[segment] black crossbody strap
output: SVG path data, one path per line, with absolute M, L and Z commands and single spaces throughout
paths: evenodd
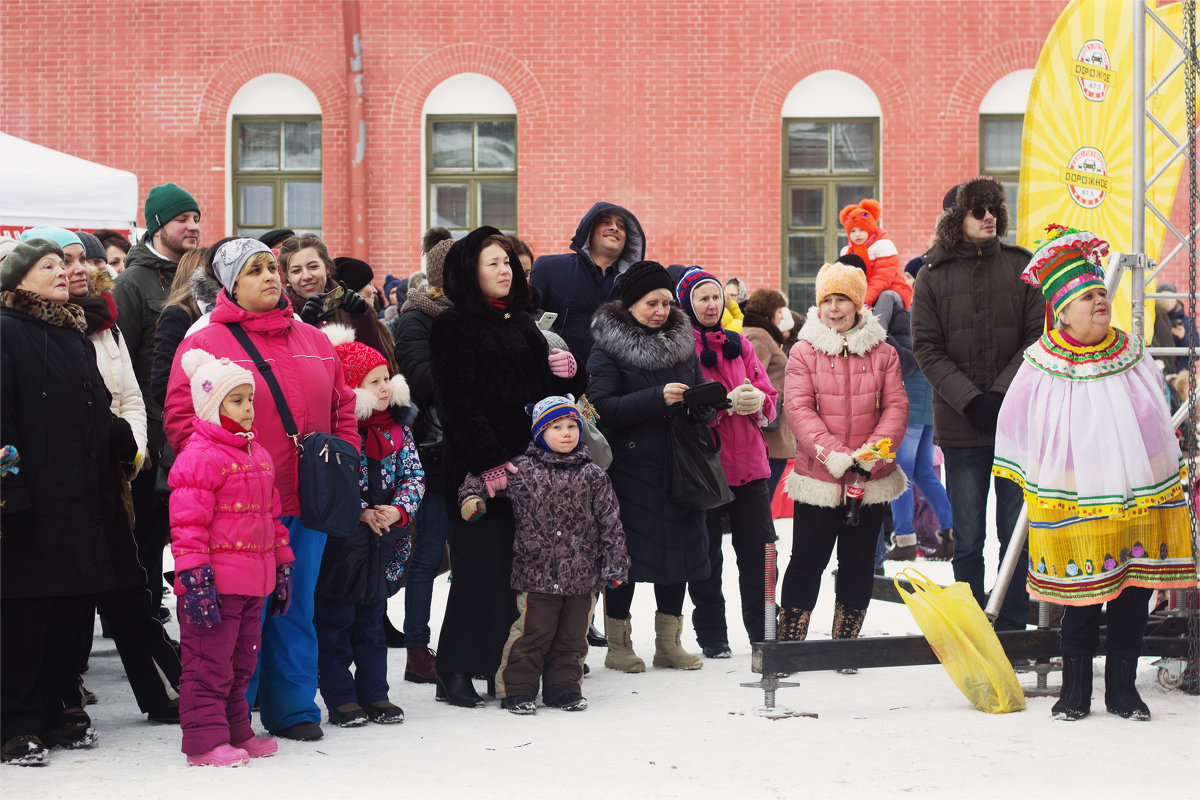
M 300 442 L 298 428 L 287 404 L 280 386 L 274 375 L 270 365 L 261 355 L 239 323 L 224 323 L 250 357 L 269 388 L 276 404 L 285 432 L 292 439 L 298 453 L 302 451 L 303 447 Z

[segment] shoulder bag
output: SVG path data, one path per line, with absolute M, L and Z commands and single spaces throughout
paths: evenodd
M 359 453 L 351 444 L 330 433 L 316 432 L 301 436 L 271 367 L 260 354 L 239 323 L 224 323 L 251 358 L 272 393 L 286 434 L 291 438 L 296 448 L 298 464 L 298 489 L 301 507 L 301 525 L 337 538 L 348 537 L 355 532 L 361 511 L 360 494 L 358 483 Z

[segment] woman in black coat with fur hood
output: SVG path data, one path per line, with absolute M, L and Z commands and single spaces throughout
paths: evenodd
M 524 452 L 531 439 L 531 420 L 524 407 L 550 395 L 581 394 L 587 379 L 568 352 L 550 351 L 543 335 L 524 311 L 529 301 L 528 284 L 507 236 L 485 225 L 452 244 L 444 263 L 444 292 L 454 306 L 435 317 L 430 333 L 430 355 L 445 438 L 443 472 L 446 502 L 452 503 L 467 472 L 482 475 L 490 491 L 506 488 L 507 476 L 516 471 L 510 460 Z M 507 497 L 489 499 L 487 515 L 471 523 L 463 522 L 455 506 L 448 510 L 452 523 L 450 542 L 453 577 L 437 650 L 438 698 L 463 707 L 479 707 L 483 702 L 471 684 L 472 675 L 495 675 L 516 609 L 510 578 L 515 521 Z
M 654 583 L 657 600 L 655 665 L 695 670 L 703 665 L 701 658 L 684 652 L 678 643 L 686 582 L 709 577 L 708 543 L 704 512 L 680 508 L 671 499 L 669 480 L 669 418 L 683 412 L 682 390 L 705 382 L 696 352 L 691 322 L 673 303 L 672 281 L 666 269 L 656 262 L 639 262 L 629 268 L 616 288 L 620 299 L 601 305 L 592 320 L 593 347 L 587 365 L 589 374 L 588 397 L 596 408 L 600 426 L 612 448 L 613 462 L 608 471 L 619 501 L 631 563 L 628 584 L 606 591 L 605 625 L 608 647 L 604 666 L 624 672 L 643 672 L 646 664 L 634 653 L 630 641 L 630 610 L 635 582 Z M 711 422 L 711 413 L 697 422 Z

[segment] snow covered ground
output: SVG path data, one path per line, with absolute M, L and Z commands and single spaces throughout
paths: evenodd
M 102 738 L 93 750 L 54 753 L 49 768 L 0 768 L 0 789 L 5 800 L 65 798 L 289 798 L 377 797 L 760 798 L 812 796 L 827 798 L 889 797 L 1034 798 L 1058 796 L 1200 798 L 1200 698 L 1161 689 L 1149 659 L 1143 659 L 1137 685 L 1154 716 L 1148 724 L 1123 720 L 1103 712 L 1103 660 L 1097 660 L 1092 716 L 1076 723 L 1054 722 L 1048 715 L 1054 698 L 1030 698 L 1025 712 L 993 716 L 977 711 L 963 698 L 940 666 L 866 669 L 856 675 L 802 672 L 790 678 L 801 686 L 779 690 L 777 704 L 820 716 L 770 721 L 754 713 L 763 703 L 761 691 L 738 686 L 753 679 L 746 640 L 735 635 L 733 659 L 709 661 L 696 673 L 652 668 L 635 676 L 604 669 L 604 650 L 592 650 L 584 690 L 592 708 L 577 715 L 541 707 L 535 717 L 515 718 L 493 701 L 481 710 L 465 710 L 434 702 L 434 687 L 403 682 L 404 650 L 390 651 L 391 696 L 407 713 L 403 726 L 342 729 L 325 725 L 326 738 L 316 743 L 280 742 L 280 754 L 239 769 L 187 768 L 176 728 L 151 725 L 138 712 L 111 641 L 97 637 L 87 684 L 101 699 L 88 709 Z M 904 605 L 875 602 L 867 615 L 863 636 L 919 634 Z M 645 587 L 636 595 L 632 626 L 635 648 L 649 664 L 653 651 L 653 592 Z M 834 589 L 827 573 L 812 628 L 813 636 L 828 636 Z M 736 608 L 736 572 L 728 541 L 725 575 L 726 597 Z M 781 572 L 790 553 L 791 520 L 778 522 Z M 939 583 L 952 581 L 949 563 L 916 562 Z M 443 577 L 435 590 L 433 618 L 440 621 L 448 585 Z M 391 602 L 391 617 L 398 625 L 403 619 L 402 594 Z M 684 644 L 695 645 L 687 623 Z M 993 539 L 988 568 L 996 564 Z

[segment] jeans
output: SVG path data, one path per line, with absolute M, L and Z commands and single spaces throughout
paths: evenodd
M 443 550 L 451 528 L 442 493 L 426 493 L 415 515 L 415 537 L 405 588 L 403 629 L 406 648 L 429 646 L 431 635 L 429 621 L 434 582 L 443 558 Z
M 767 480 L 768 493 L 768 497 L 773 500 L 778 485 L 787 466 L 788 459 L 784 458 L 768 458 L 770 474 Z
M 263 604 L 262 643 L 258 665 L 247 687 L 247 700 L 252 705 L 256 694 L 259 700 L 261 722 L 268 731 L 278 731 L 303 722 L 320 723 L 321 713 L 315 701 L 318 685 L 318 646 L 314 622 L 314 594 L 327 535 L 303 526 L 298 516 L 283 515 L 279 519 L 289 530 L 290 545 L 295 557 L 292 574 L 293 598 L 287 613 L 279 616 L 269 616 L 270 601 Z
M 955 550 L 952 563 L 955 580 L 967 582 L 981 607 L 985 606 L 984 583 L 985 566 L 983 552 L 986 536 L 986 509 L 994 448 L 990 446 L 976 447 L 944 447 L 948 495 L 954 518 L 954 540 Z M 1025 584 L 1028 560 L 1027 540 L 1022 549 L 1022 558 L 1005 595 L 995 626 L 996 630 L 1024 630 L 1027 623 L 1029 600 Z M 1015 482 L 996 477 L 995 481 L 996 497 L 996 524 L 1000 547 L 999 559 L 1003 560 L 1023 503 L 1022 491 Z
M 897 537 L 914 533 L 913 518 L 914 514 L 913 485 L 918 487 L 936 516 L 941 530 L 954 528 L 954 519 L 951 504 L 947 493 L 933 468 L 934 447 L 932 443 L 933 425 L 910 424 L 907 428 L 904 439 L 896 453 L 896 463 L 909 477 L 908 489 L 891 503 L 894 522 L 894 532 Z

